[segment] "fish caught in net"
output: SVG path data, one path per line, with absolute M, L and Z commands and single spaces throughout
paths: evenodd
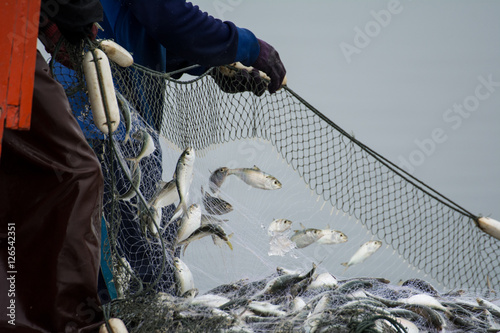
M 286 86 L 273 95 L 266 93 L 259 97 L 249 93 L 223 92 L 214 80 L 216 68 L 188 81 L 175 80 L 171 74 L 158 73 L 138 65 L 125 68 L 111 64 L 121 118 L 120 126 L 112 135 L 104 135 L 94 125 L 82 73 L 55 66 L 54 73 L 65 87 L 77 118 L 88 141 L 101 161 L 105 182 L 103 210 L 103 262 L 113 278 L 107 282 L 112 300 L 106 306 L 107 311 L 121 318 L 133 332 L 187 332 L 210 331 L 233 332 L 361 332 L 365 331 L 408 332 L 412 324 L 422 330 L 439 331 L 445 327 L 478 331 L 492 330 L 500 324 L 499 307 L 481 297 L 488 289 L 498 289 L 500 282 L 500 241 L 478 228 L 479 218 L 405 172 L 347 133 Z M 246 140 L 257 140 L 270 147 L 305 185 L 333 209 L 355 218 L 376 240 L 369 241 L 373 248 L 349 254 L 344 267 L 339 266 L 339 273 L 366 260 L 384 244 L 390 247 L 414 267 L 425 272 L 448 289 L 465 289 L 465 296 L 439 292 L 422 280 L 406 280 L 400 287 L 376 278 L 338 279 L 333 272 L 319 272 L 322 264 L 318 260 L 310 269 L 290 272 L 282 269 L 253 282 L 244 275 L 199 293 L 188 258 L 202 241 L 222 253 L 238 252 L 241 246 L 255 253 L 248 237 L 252 232 L 271 246 L 256 258 L 269 268 L 266 257 L 292 256 L 305 247 L 346 243 L 349 238 L 339 230 L 296 227 L 293 233 L 287 216 L 273 216 L 273 229 L 266 227 L 246 234 L 232 227 L 231 211 L 238 212 L 250 221 L 260 208 L 249 209 L 248 202 L 253 200 L 268 208 L 281 202 L 274 192 L 284 191 L 284 171 L 251 163 L 234 165 L 234 155 L 222 153 L 211 159 L 211 152 Z M 231 194 L 230 186 L 247 183 L 250 188 L 242 198 Z M 228 265 L 215 260 L 208 263 L 216 270 L 229 272 Z M 238 276 L 238 270 L 230 272 L 232 278 Z

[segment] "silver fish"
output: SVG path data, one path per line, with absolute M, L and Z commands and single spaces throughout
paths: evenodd
M 123 95 L 116 91 L 116 94 L 120 110 L 125 123 L 126 134 L 123 143 L 125 143 L 130 139 L 131 121 L 131 113 L 130 106 L 128 102 Z
M 184 244 L 183 255 L 188 245 L 193 241 L 197 240 L 210 235 L 214 235 L 224 240 L 231 250 L 233 249 L 232 245 L 229 239 L 232 236 L 227 236 L 225 232 L 220 225 L 216 224 L 207 224 L 201 226 L 196 230 L 186 239 L 178 243 L 181 247 Z
M 339 231 L 332 229 L 331 230 L 329 226 L 327 229 L 322 229 L 321 232 L 323 236 L 319 239 L 318 239 L 317 243 L 322 244 L 336 244 L 343 243 L 348 241 L 348 237 L 343 233 Z
M 176 182 L 174 178 L 168 182 L 161 184 L 159 189 L 150 201 L 151 205 L 157 208 L 162 208 L 170 205 L 174 203 L 179 200 L 178 192 L 176 186 Z
M 344 263 L 341 264 L 347 268 L 344 271 L 349 267 L 353 265 L 361 263 L 374 253 L 382 246 L 382 242 L 377 240 L 373 241 L 369 241 L 363 244 L 350 259 L 348 262 Z
M 212 173 L 209 179 L 209 188 L 214 194 L 218 194 L 220 190 L 220 188 L 222 184 L 226 178 L 228 174 L 228 170 L 230 170 L 226 167 L 220 167 Z
M 218 215 L 222 215 L 231 212 L 233 209 L 232 205 L 226 201 L 220 198 L 212 196 L 207 192 L 204 191 L 202 186 L 201 190 L 203 197 L 203 203 L 206 211 L 210 214 Z
M 268 228 L 268 235 L 271 236 L 275 234 L 276 233 L 282 233 L 287 230 L 291 228 L 292 222 L 292 221 L 285 219 L 274 219 L 271 223 Z
M 153 206 L 148 206 L 146 210 L 142 204 L 143 203 L 139 203 L 139 207 L 142 207 L 142 209 L 139 209 L 139 213 L 142 230 L 144 236 L 147 237 L 148 231 L 153 236 L 157 238 L 160 236 L 160 226 L 162 214 L 162 208 L 157 208 Z
M 197 204 L 192 204 L 188 209 L 181 219 L 180 225 L 177 236 L 177 243 L 181 242 L 186 239 L 196 230 L 201 226 L 201 207 Z
M 279 189 L 283 186 L 276 178 L 262 171 L 256 166 L 252 168 L 244 168 L 228 169 L 228 175 L 235 175 L 243 181 L 252 187 L 267 190 L 274 190 Z
M 132 173 L 131 178 L 132 183 L 129 189 L 125 194 L 121 195 L 118 196 L 117 199 L 125 201 L 128 201 L 137 195 L 136 189 L 139 190 L 139 188 L 141 180 L 142 173 L 141 172 L 141 168 L 138 166 L 137 168 L 133 169 Z
M 133 158 L 129 158 L 126 160 L 133 161 L 134 163 L 134 169 L 138 167 L 139 162 L 144 158 L 150 155 L 154 152 L 156 148 L 153 140 L 151 136 L 146 130 L 142 129 L 140 129 L 132 134 L 132 138 L 136 140 L 141 140 L 142 144 L 141 150 L 137 156 Z
M 180 296 L 186 293 L 186 292 L 195 288 L 193 276 L 189 268 L 180 258 L 176 257 L 174 260 L 175 274 L 177 290 L 177 295 Z
M 296 230 L 295 229 L 295 234 L 289 239 L 295 243 L 297 248 L 302 248 L 306 247 L 315 242 L 323 236 L 320 229 L 308 228 L 310 229 Z
M 187 147 L 183 152 L 179 158 L 177 163 L 175 172 L 173 177 L 175 180 L 179 198 L 180 200 L 179 204 L 173 214 L 171 221 L 177 219 L 182 213 L 186 213 L 187 209 L 187 203 L 190 185 L 191 185 L 193 178 L 195 155 L 195 151 L 192 147 Z

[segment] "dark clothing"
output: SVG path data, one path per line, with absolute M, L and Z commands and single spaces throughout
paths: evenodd
M 100 36 L 113 39 L 133 54 L 135 62 L 157 71 L 168 72 L 197 64 L 208 67 L 230 64 L 238 61 L 249 66 L 256 60 L 260 49 L 257 39 L 252 32 L 246 29 L 236 27 L 232 22 L 227 21 L 223 22 L 209 15 L 185 0 L 150 0 L 146 2 L 139 0 L 102 0 L 105 16 L 103 24 L 104 32 L 100 32 Z
M 46 0 L 41 0 L 40 25 L 42 30 L 49 20 L 55 23 L 62 34 L 69 41 L 75 44 L 90 34 L 91 27 L 94 22 L 100 22 L 103 18 L 103 11 L 102 6 L 99 0 L 69 0 L 64 1 Z
M 100 254 L 100 227 L 103 181 L 100 165 L 71 112 L 70 106 L 62 86 L 51 77 L 49 67 L 39 52 L 36 61 L 31 130 L 27 131 L 5 130 L 0 165 L 0 312 L 0 332 L 11 328 L 17 332 L 97 332 L 96 327 L 102 320 L 97 294 L 97 288 Z M 15 327 L 8 323 L 7 307 L 15 300 Z M 15 266 L 9 266 L 8 247 L 15 246 Z M 8 243 L 8 226 L 15 225 L 15 243 Z M 7 279 L 12 274 L 15 278 L 15 296 L 7 297 L 12 286 Z

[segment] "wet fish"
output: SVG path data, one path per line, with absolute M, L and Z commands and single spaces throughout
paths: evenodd
M 346 271 L 349 266 L 355 265 L 361 263 L 374 253 L 381 247 L 382 243 L 381 241 L 376 240 L 374 241 L 369 241 L 363 244 L 350 259 L 348 262 L 344 263 L 341 264 L 346 267 Z
M 336 244 L 343 243 L 348 241 L 348 238 L 343 232 L 332 229 L 331 230 L 329 226 L 327 229 L 322 229 L 320 234 L 324 235 L 319 239 L 318 238 L 317 243 L 322 244 Z
M 276 233 L 281 233 L 291 228 L 292 222 L 292 221 L 285 219 L 274 219 L 271 223 L 268 228 L 268 236 L 272 236 Z
M 214 194 L 218 194 L 220 190 L 220 188 L 222 184 L 226 178 L 228 174 L 229 169 L 226 167 L 221 167 L 217 169 L 211 174 L 211 175 L 209 179 L 209 188 Z
M 201 226 L 201 207 L 197 204 L 192 204 L 188 209 L 181 219 L 180 225 L 177 236 L 177 243 L 179 243 L 186 239 L 196 230 Z
M 251 301 L 248 305 L 247 307 L 257 314 L 264 316 L 273 316 L 278 317 L 285 316 L 287 312 L 280 310 L 281 306 L 272 304 L 268 302 L 256 301 Z
M 127 158 L 127 160 L 134 162 L 133 170 L 135 170 L 139 164 L 142 159 L 150 155 L 154 152 L 156 148 L 153 140 L 150 134 L 144 129 L 140 129 L 132 134 L 132 138 L 133 138 L 142 142 L 141 150 L 137 156 L 133 158 Z
M 232 211 L 233 209 L 232 205 L 228 202 L 218 197 L 211 196 L 209 193 L 204 191 L 202 186 L 201 190 L 203 197 L 203 202 L 205 209 L 209 214 L 220 215 L 226 214 Z
M 126 134 L 123 143 L 125 143 L 130 140 L 131 120 L 131 113 L 130 106 L 128 102 L 122 94 L 117 91 L 116 92 L 117 99 L 119 106 L 120 110 L 125 123 Z
M 194 281 L 193 276 L 189 268 L 180 258 L 176 257 L 174 260 L 175 274 L 177 291 L 177 295 L 180 296 L 186 293 L 188 290 L 195 289 Z
M 187 204 L 189 189 L 193 178 L 195 155 L 195 151 L 192 147 L 187 147 L 180 156 L 176 165 L 174 176 L 179 197 L 180 201 L 170 221 L 177 219 L 182 213 L 186 213 L 187 209 Z
M 146 210 L 142 204 L 143 203 L 139 203 L 139 207 L 143 207 L 139 209 L 139 216 L 143 234 L 146 238 L 149 232 L 153 237 L 158 238 L 160 235 L 160 226 L 162 214 L 162 208 L 157 208 L 153 206 L 148 206 Z
M 201 226 L 197 229 L 186 239 L 177 244 L 181 246 L 184 245 L 183 254 L 187 247 L 192 241 L 197 240 L 210 235 L 214 235 L 224 240 L 231 250 L 233 249 L 232 245 L 229 240 L 230 237 L 227 235 L 220 225 L 216 224 L 207 224 Z
M 309 229 L 298 230 L 294 230 L 295 234 L 291 236 L 290 240 L 294 242 L 295 243 L 297 248 L 302 248 L 306 247 L 315 242 L 323 236 L 320 229 L 309 228 Z
M 336 278 L 334 276 L 327 272 L 320 274 L 312 281 L 312 283 L 308 286 L 307 290 L 311 290 L 325 288 L 332 289 L 337 287 L 338 286 L 338 282 Z
M 137 168 L 133 169 L 132 173 L 131 178 L 132 183 L 129 189 L 125 194 L 121 195 L 118 196 L 117 199 L 125 201 L 130 201 L 130 200 L 137 195 L 136 189 L 139 190 L 139 188 L 141 180 L 142 172 L 141 173 L 141 168 L 138 166 Z
M 397 300 L 406 304 L 419 305 L 421 305 L 429 307 L 435 309 L 440 310 L 444 312 L 448 312 L 448 309 L 441 304 L 437 299 L 432 296 L 425 294 L 417 294 L 405 299 L 403 299 Z
M 173 179 L 168 182 L 162 182 L 159 189 L 155 194 L 150 201 L 151 205 L 157 208 L 162 208 L 170 205 L 174 203 L 179 200 L 179 197 L 176 185 L 175 179 Z
M 279 189 L 283 186 L 276 178 L 262 171 L 256 166 L 252 168 L 244 168 L 228 169 L 228 175 L 235 175 L 243 181 L 252 187 L 267 190 L 274 190 Z

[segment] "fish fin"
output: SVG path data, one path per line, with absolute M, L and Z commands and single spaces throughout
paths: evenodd
M 233 250 L 233 247 L 230 241 L 228 240 L 227 239 L 226 243 L 231 250 Z
M 260 170 L 255 164 L 253 167 L 254 170 L 260 171 Z
M 306 229 L 304 225 L 303 226 L 302 222 L 300 222 L 300 226 L 304 229 Z

